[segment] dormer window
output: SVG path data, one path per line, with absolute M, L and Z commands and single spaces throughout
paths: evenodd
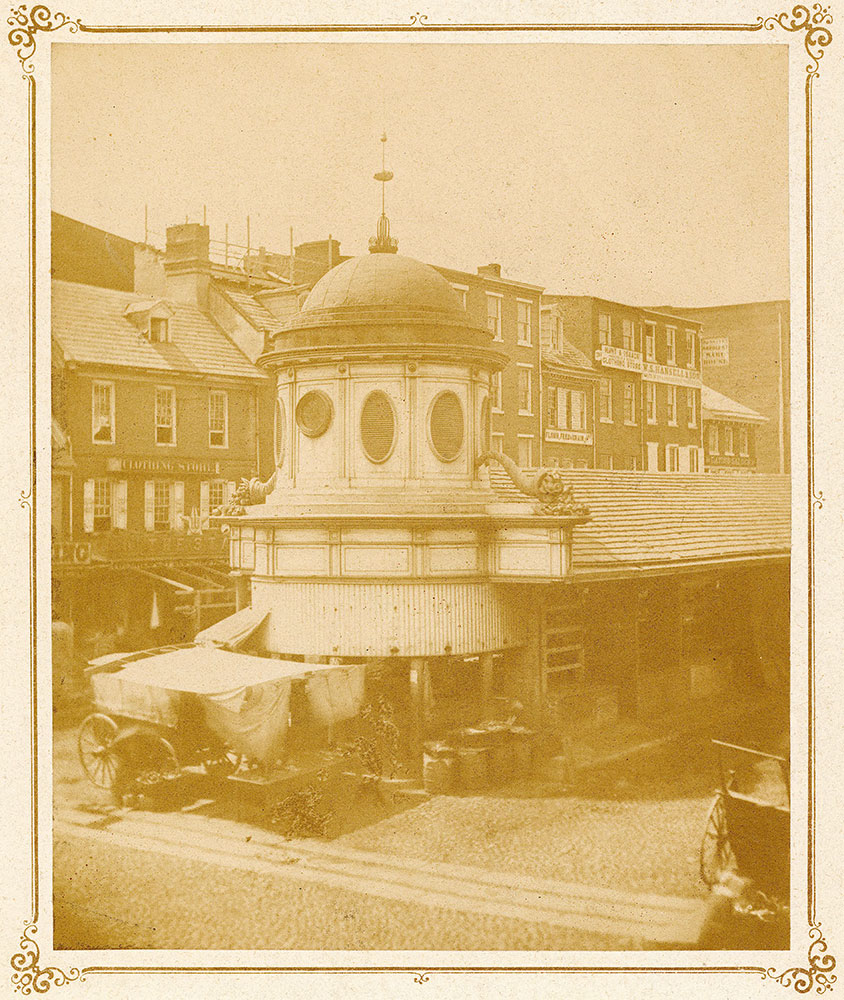
M 169 333 L 169 319 L 162 317 L 150 316 L 149 327 L 149 340 L 153 343 L 162 343 L 169 342 L 170 338 Z

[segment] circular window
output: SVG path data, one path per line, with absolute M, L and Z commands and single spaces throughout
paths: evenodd
M 325 433 L 331 424 L 333 413 L 333 405 L 326 393 L 318 390 L 310 390 L 298 402 L 295 414 L 296 422 L 303 433 L 310 437 L 318 437 Z
M 435 398 L 430 413 L 430 435 L 433 448 L 438 457 L 443 461 L 450 462 L 457 458 L 463 444 L 464 432 L 464 423 L 463 410 L 459 399 L 453 391 L 443 391 Z
M 282 467 L 285 455 L 286 417 L 284 404 L 279 397 L 276 401 L 274 430 L 275 438 L 275 451 L 276 467 Z
M 392 403 L 385 392 L 377 390 L 370 393 L 366 398 L 361 409 L 360 424 L 361 442 L 367 458 L 374 463 L 384 462 L 392 452 L 396 436 L 396 418 Z
M 480 412 L 480 431 L 479 452 L 482 454 L 488 453 L 491 449 L 491 427 L 490 404 L 489 397 L 485 397 L 482 402 Z

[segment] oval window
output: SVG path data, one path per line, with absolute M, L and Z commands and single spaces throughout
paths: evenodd
M 333 409 L 332 403 L 327 394 L 319 390 L 310 390 L 298 402 L 295 415 L 297 424 L 302 432 L 309 437 L 318 437 L 325 433 L 331 424 Z
M 443 461 L 450 462 L 457 458 L 463 444 L 464 432 L 464 419 L 462 406 L 456 394 L 451 391 L 444 391 L 437 396 L 431 408 L 430 417 L 430 433 L 432 446 L 438 457 Z
M 286 417 L 284 404 L 280 398 L 277 398 L 276 402 L 274 431 L 275 435 L 275 451 L 276 467 L 282 467 L 285 455 Z
M 360 422 L 361 442 L 367 458 L 374 463 L 384 462 L 391 454 L 396 436 L 396 418 L 392 404 L 387 394 L 377 389 L 367 396 L 361 410 Z
M 479 452 L 482 454 L 488 453 L 491 449 L 491 427 L 490 402 L 489 397 L 485 397 L 482 402 L 480 413 L 480 433 Z

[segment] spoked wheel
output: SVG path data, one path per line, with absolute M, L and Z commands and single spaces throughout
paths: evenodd
M 711 888 L 725 872 L 732 871 L 736 869 L 736 860 L 730 844 L 725 805 L 722 794 L 717 794 L 710 811 L 700 849 L 700 875 L 705 884 Z
M 239 770 L 245 759 L 243 755 L 229 748 L 206 749 L 203 762 L 206 774 L 215 778 L 224 778 L 234 774 Z
M 78 747 L 81 764 L 88 778 L 95 786 L 109 791 L 114 784 L 119 766 L 119 757 L 113 746 L 118 733 L 118 726 L 109 716 L 99 713 L 95 713 L 88 716 L 81 725 L 78 737 Z
M 133 741 L 130 753 L 131 764 L 137 784 L 148 788 L 177 778 L 181 771 L 175 751 L 171 743 L 162 736 L 151 734 L 138 735 Z

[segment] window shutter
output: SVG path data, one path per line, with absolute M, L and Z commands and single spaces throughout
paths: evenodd
M 571 402 L 571 428 L 575 430 L 581 430 L 585 427 L 584 410 L 584 405 L 585 401 L 583 392 L 574 390 L 570 393 Z
M 85 532 L 92 532 L 94 525 L 94 479 L 89 479 L 84 482 L 83 493 L 83 522 Z
M 547 391 L 546 402 L 546 427 L 557 427 L 556 418 L 557 414 L 556 401 L 556 391 L 553 387 L 549 387 Z
M 228 504 L 237 488 L 237 484 L 233 481 L 226 482 L 225 493 L 225 503 Z
M 210 515 L 210 484 L 207 480 L 200 482 L 200 518 L 203 522 L 208 519 Z
M 149 531 L 154 530 L 154 481 L 145 481 L 144 486 L 144 515 L 145 529 Z
M 113 504 L 112 513 L 112 523 L 114 528 L 119 529 L 126 529 L 127 525 L 127 480 L 121 480 L 114 483 L 112 489 L 112 500 Z
M 184 513 L 184 481 L 177 481 L 173 483 L 171 506 L 171 528 L 175 530 L 182 530 L 183 525 L 182 516 Z

